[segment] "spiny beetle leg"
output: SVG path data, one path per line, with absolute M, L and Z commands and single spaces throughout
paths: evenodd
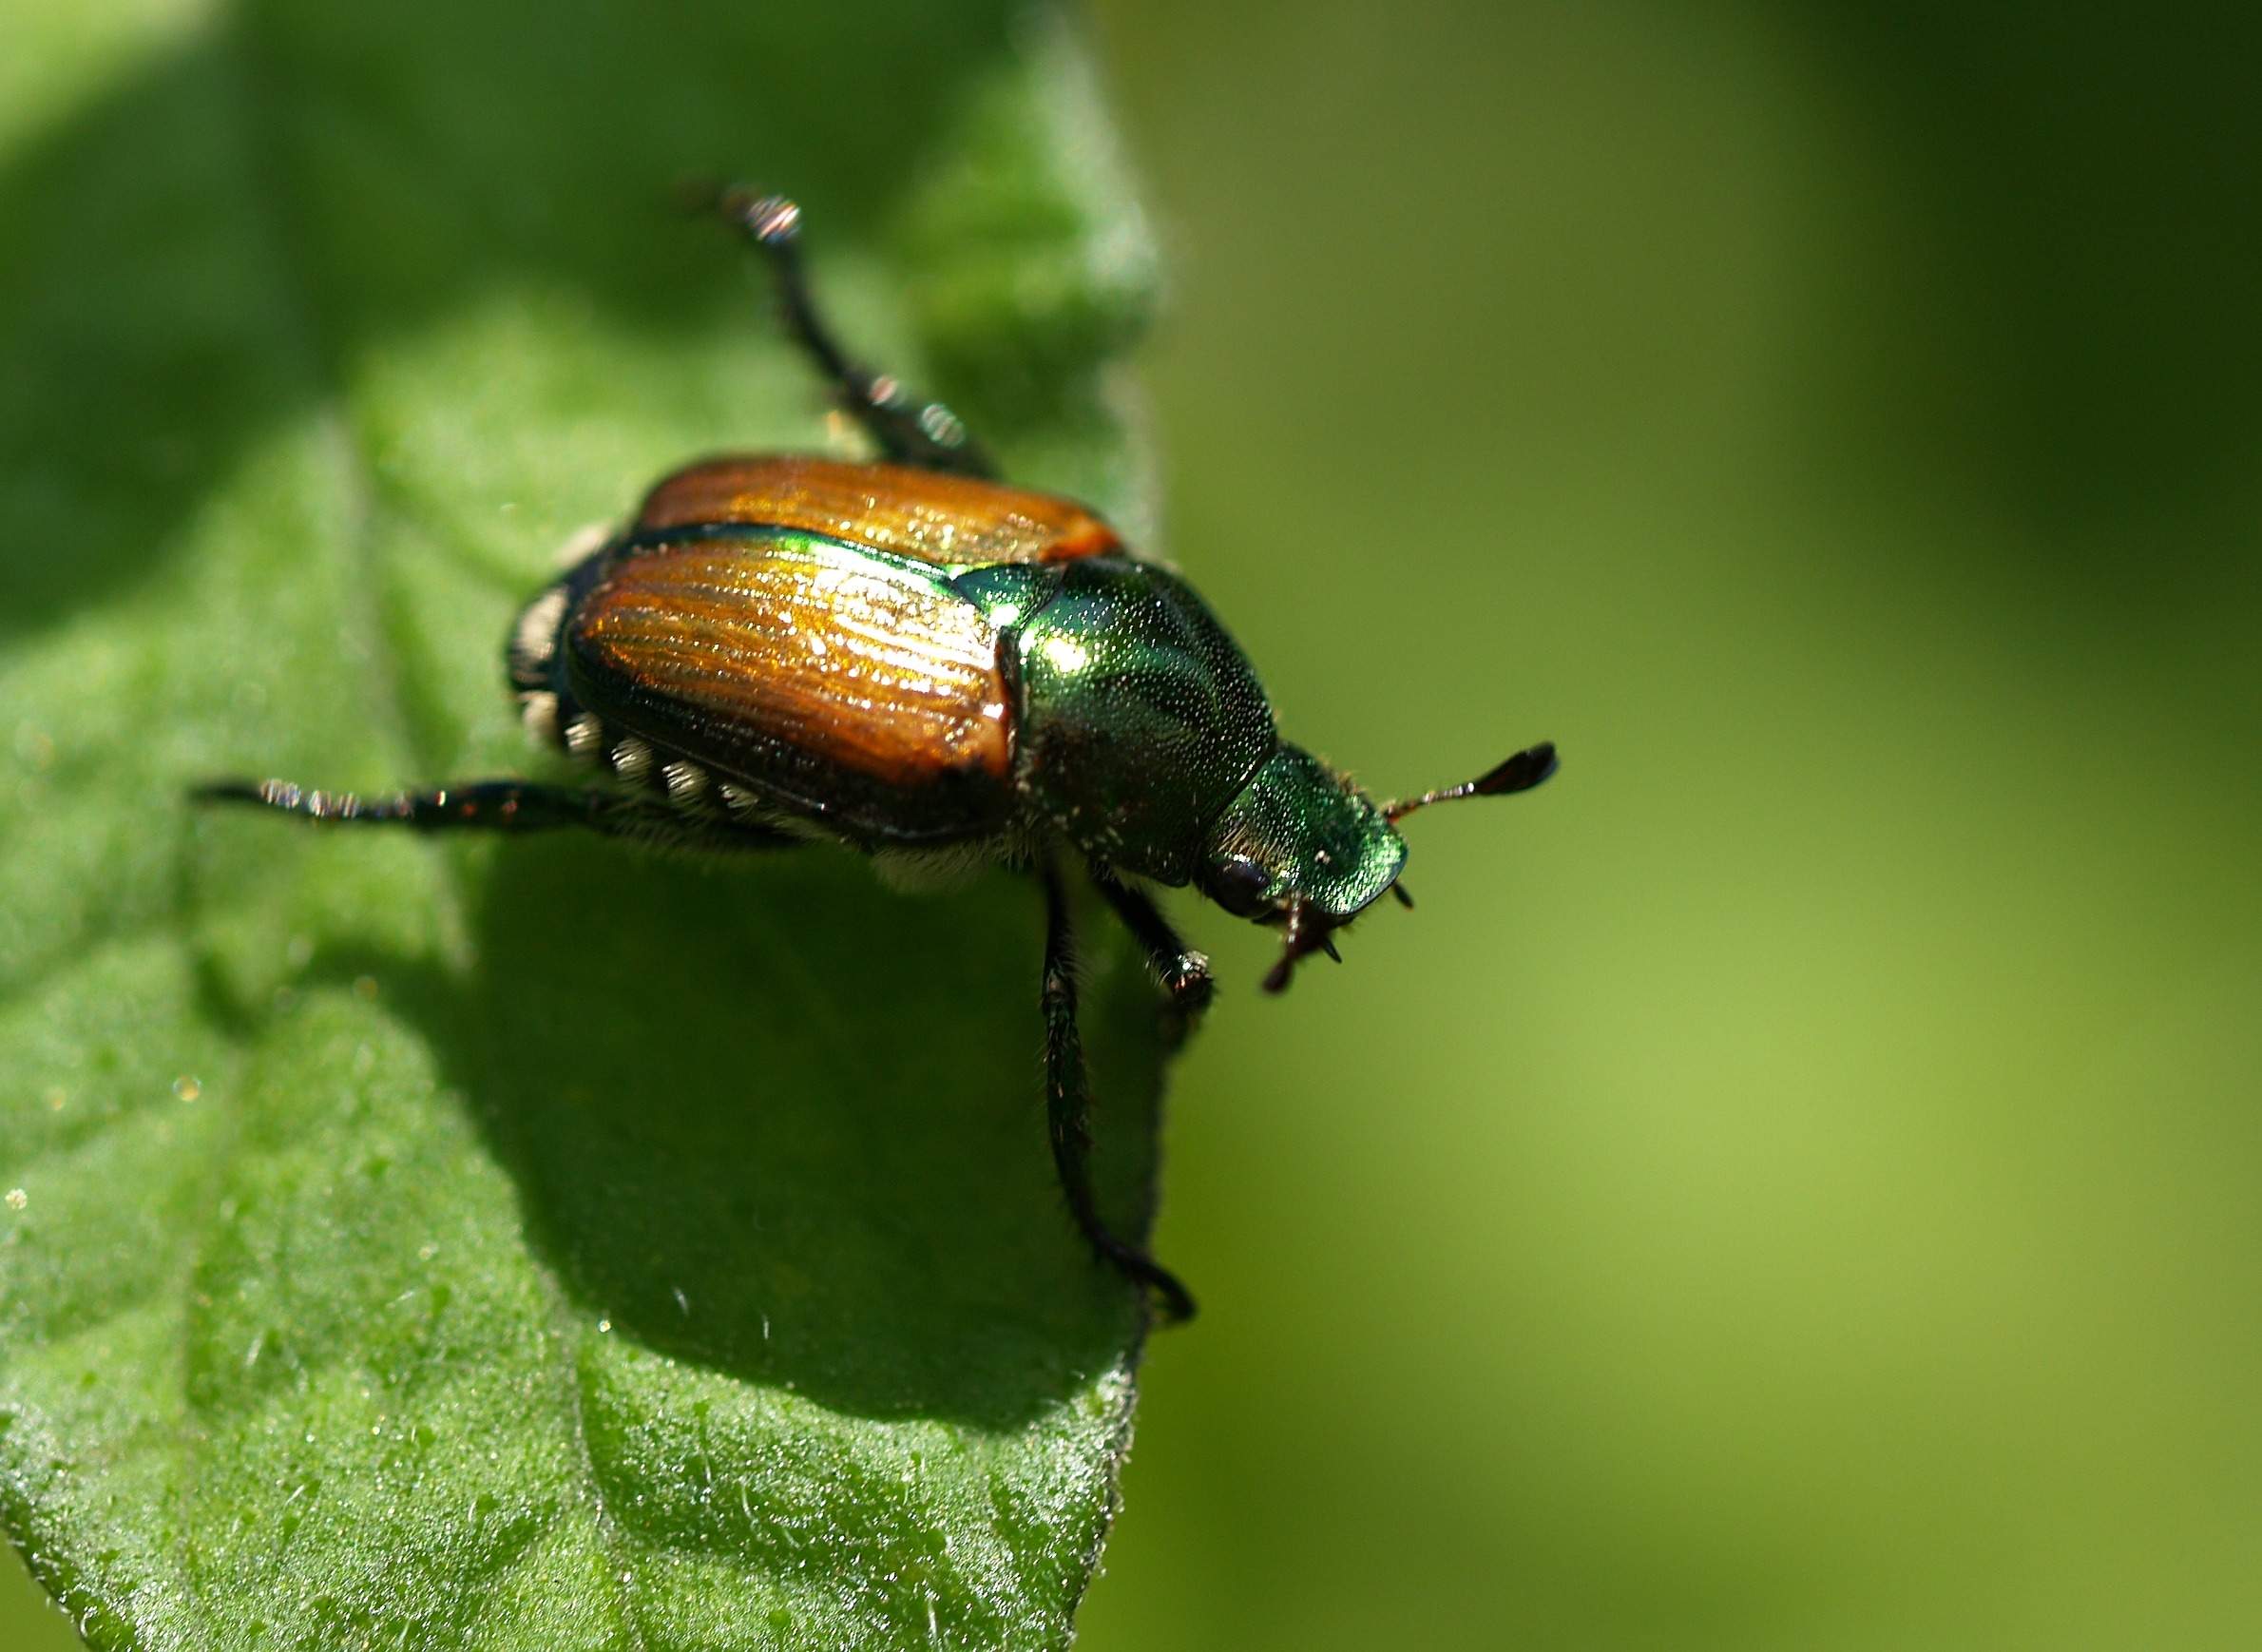
M 941 402 L 917 402 L 895 376 L 872 372 L 852 363 L 817 310 L 798 253 L 800 208 L 792 199 L 733 187 L 719 191 L 716 203 L 727 218 L 742 226 L 768 258 L 776 280 L 791 333 L 845 401 L 848 409 L 891 461 L 983 477 L 995 476 L 995 466 L 954 413 Z
M 1045 1025 L 1048 1127 L 1057 1174 L 1077 1225 L 1099 1256 L 1151 1295 L 1160 1308 L 1165 1322 L 1183 1322 L 1195 1316 L 1195 1302 L 1183 1284 L 1144 1252 L 1109 1231 L 1097 1210 L 1089 1174 L 1090 1098 L 1077 1019 L 1073 933 L 1066 894 L 1057 869 L 1047 862 L 1043 873 L 1047 909 L 1047 929 L 1042 996 Z
M 1166 1041 L 1173 1050 L 1183 1045 L 1214 999 L 1214 983 L 1206 955 L 1189 948 L 1148 895 L 1106 873 L 1094 868 L 1092 879 L 1114 911 L 1146 951 L 1150 965 L 1165 992 L 1164 1017 Z
M 802 839 L 764 826 L 719 818 L 709 820 L 687 816 L 660 802 L 598 789 L 577 789 L 513 780 L 489 780 L 370 797 L 305 789 L 285 780 L 232 780 L 208 783 L 192 791 L 195 800 L 245 803 L 269 808 L 325 824 L 398 826 L 424 832 L 466 830 L 515 833 L 575 829 L 681 848 L 770 850 L 798 847 Z

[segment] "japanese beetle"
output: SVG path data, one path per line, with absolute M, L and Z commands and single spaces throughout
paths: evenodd
M 781 850 L 830 839 L 900 865 L 997 858 L 1034 872 L 1048 900 L 1042 1003 L 1051 1151 L 1071 1215 L 1095 1251 L 1182 1320 L 1195 1310 L 1180 1282 L 1101 1220 L 1087 1172 L 1089 1098 L 1077 1025 L 1074 947 L 1062 864 L 1072 854 L 1147 952 L 1181 1038 L 1212 997 L 1207 959 L 1182 941 L 1140 884 L 1193 886 L 1233 914 L 1281 928 L 1285 944 L 1264 988 L 1283 989 L 1296 964 L 1388 891 L 1410 906 L 1398 878 L 1408 854 L 1396 823 L 1428 802 L 1528 790 L 1555 770 L 1552 745 L 1533 745 L 1466 784 L 1381 805 L 1277 732 L 1265 691 L 1234 642 L 1182 579 L 1130 553 L 1100 516 L 1074 502 L 1000 484 L 985 452 L 946 407 L 911 400 L 894 378 L 853 367 L 817 314 L 797 259 L 798 208 L 783 198 L 726 190 L 717 202 L 769 258 L 790 329 L 885 457 L 872 465 L 776 455 L 710 458 L 661 479 L 630 521 L 525 606 L 508 644 L 508 672 L 530 731 L 598 772 L 602 784 L 580 788 L 497 778 L 364 798 L 276 781 L 213 783 L 200 797 L 260 804 L 317 821 L 516 832 L 569 827 L 699 849 Z

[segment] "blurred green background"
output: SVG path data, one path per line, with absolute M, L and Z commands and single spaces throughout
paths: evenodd
M 1172 271 L 1172 303 L 1144 363 L 1169 480 L 1167 541 L 1267 673 L 1291 733 L 1390 792 L 1455 780 L 1543 735 L 1563 746 L 1563 778 L 1533 797 L 1425 815 L 1411 829 L 1418 912 L 1382 912 L 1282 1002 L 1257 998 L 1264 937 L 1190 912 L 1227 993 L 1175 1085 L 1160 1251 L 1202 1294 L 1204 1318 L 1153 1345 L 1122 1513 L 1082 1648 L 2237 1646 L 2262 1644 L 2262 1215 L 2261 671 L 2262 222 L 2254 212 L 2262 27 L 2249 9 L 2163 8 L 2138 23 L 2038 5 L 1277 5 L 1104 0 L 1097 25 Z M 0 1645 L 31 1649 L 48 1626 L 11 1576 Z
M 2261 27 L 2247 10 L 1882 4 L 1277 6 L 1125 0 L 1102 10 L 1119 99 L 1168 251 L 1176 299 L 1146 362 L 1167 464 L 1169 541 L 1265 669 L 1291 731 L 1390 791 L 1446 782 L 1543 735 L 1562 744 L 1563 776 L 1531 797 L 1428 814 L 1409 825 L 1416 912 L 1381 912 L 1278 1004 L 1256 997 L 1262 939 L 1208 922 L 1229 994 L 1174 1087 L 1160 1250 L 1204 1292 L 1204 1320 L 1153 1347 L 1121 1522 L 1084 1617 L 1086 1648 L 2262 1646 L 2262 658 Z

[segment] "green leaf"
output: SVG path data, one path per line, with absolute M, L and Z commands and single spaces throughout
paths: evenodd
M 0 537 L 10 560 L 0 657 L 0 1521 L 100 1647 L 1034 1647 L 1064 1644 L 1112 1510 L 1142 1320 L 1132 1293 L 1082 1250 L 1052 1186 L 1036 1064 L 1040 913 L 1033 890 L 999 874 L 944 898 L 891 896 L 849 855 L 821 851 L 728 866 L 634 855 L 604 842 L 434 843 L 188 810 L 182 788 L 210 774 L 276 773 L 339 789 L 541 769 L 500 688 L 500 647 L 513 611 L 575 528 L 618 518 L 657 473 L 716 448 L 822 448 L 823 400 L 771 322 L 759 275 L 719 227 L 675 215 L 681 180 L 731 173 L 802 198 L 815 277 L 864 353 L 947 394 L 1024 478 L 1144 519 L 1143 471 L 1116 411 L 1107 363 L 1144 314 L 1152 264 L 1075 43 L 1053 15 L 1000 5 L 575 7 L 34 2 L 1 25 Z M 1121 946 L 1100 947 L 1087 988 L 1105 1201 L 1135 1229 L 1149 1199 L 1159 1065 L 1148 984 Z

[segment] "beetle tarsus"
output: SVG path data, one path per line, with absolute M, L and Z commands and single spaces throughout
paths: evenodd
M 1189 1291 L 1178 1277 L 1144 1253 L 1102 1232 L 1092 1239 L 1098 1257 L 1150 1293 L 1164 1324 L 1179 1325 L 1193 1319 L 1198 1309 Z
M 743 229 L 771 262 L 790 331 L 846 404 L 847 409 L 891 461 L 986 478 L 996 475 L 996 467 L 961 420 L 941 402 L 921 402 L 907 394 L 900 378 L 853 364 L 817 311 L 799 258 L 800 207 L 789 197 L 733 186 L 713 193 L 716 209 Z
M 1164 992 L 1162 1010 L 1166 1046 L 1174 1050 L 1182 1046 L 1213 1001 L 1216 989 L 1206 955 L 1187 946 L 1147 893 L 1096 868 L 1092 874 L 1095 885 L 1147 954 L 1149 965 Z
M 1041 1000 L 1045 1023 L 1048 1132 L 1057 1174 L 1074 1220 L 1097 1256 L 1147 1293 L 1166 1323 L 1182 1323 L 1195 1316 L 1195 1302 L 1182 1283 L 1143 1251 L 1112 1232 L 1099 1213 L 1090 1177 L 1090 1098 L 1077 1019 L 1073 932 L 1065 892 L 1056 867 L 1046 863 L 1043 875 L 1047 910 L 1046 944 Z
M 658 801 L 594 788 L 573 788 L 507 779 L 484 780 L 373 796 L 308 789 L 278 778 L 257 782 L 229 778 L 198 785 L 189 794 L 195 801 L 242 803 L 265 807 L 319 823 L 403 827 L 422 832 L 468 830 L 513 833 L 576 829 L 684 849 L 776 850 L 799 847 L 804 839 L 761 824 L 722 818 L 694 820 Z
M 1206 954 L 1187 951 L 1162 964 L 1158 970 L 1166 994 L 1164 1008 L 1174 1050 L 1188 1038 L 1215 999 L 1215 984 Z

